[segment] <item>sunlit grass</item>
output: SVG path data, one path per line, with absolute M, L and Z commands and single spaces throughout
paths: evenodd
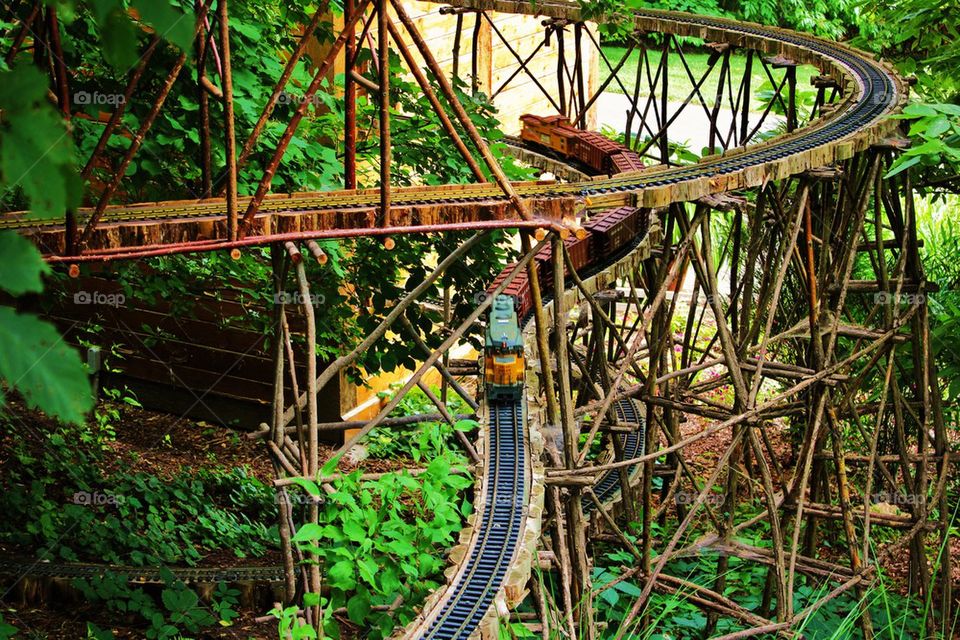
M 694 86 L 677 53 L 671 52 L 668 62 L 668 100 L 672 102 L 683 102 L 689 95 Z M 607 92 L 623 94 L 623 88 L 632 93 L 634 89 L 638 65 L 641 59 L 641 52 L 636 48 L 617 74 L 620 81 L 612 80 L 607 88 Z M 699 80 L 709 65 L 709 53 L 692 51 L 682 54 L 695 80 Z M 716 94 L 722 61 L 718 60 L 710 76 L 700 87 L 700 91 L 708 101 L 712 101 Z M 731 74 L 733 81 L 733 92 L 735 96 L 746 68 L 746 55 L 731 55 Z M 756 57 L 752 64 L 751 85 L 755 90 L 767 84 L 769 89 L 769 79 Z M 798 88 L 809 91 L 811 77 L 819 73 L 814 67 L 805 65 L 798 68 Z M 614 69 L 628 49 L 620 46 L 606 45 L 603 50 Z M 650 49 L 647 54 L 651 66 L 650 77 L 655 78 L 662 51 Z M 601 59 L 600 63 L 600 80 L 602 84 L 610 75 L 610 70 Z M 641 95 L 646 95 L 648 83 L 645 70 L 641 87 Z M 771 69 L 771 73 L 778 82 L 782 79 L 784 71 Z

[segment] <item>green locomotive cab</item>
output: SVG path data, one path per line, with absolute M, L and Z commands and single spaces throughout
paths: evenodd
M 525 367 L 523 338 L 521 332 L 513 298 L 509 296 L 498 295 L 491 308 L 485 339 L 484 368 L 484 380 L 485 392 L 489 402 L 522 400 Z

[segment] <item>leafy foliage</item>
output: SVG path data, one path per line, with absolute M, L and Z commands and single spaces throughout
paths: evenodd
M 927 276 L 940 290 L 927 295 L 931 326 L 931 344 L 946 398 L 954 403 L 960 396 L 960 318 L 960 262 L 956 259 L 960 252 L 960 225 L 955 216 L 956 196 L 948 196 L 944 202 L 932 202 L 918 208 L 918 234 L 924 243 L 924 265 Z M 912 368 L 912 361 L 905 366 Z
M 911 121 L 909 134 L 915 142 L 897 160 L 888 172 L 888 178 L 914 166 L 926 172 L 933 170 L 944 164 L 960 164 L 960 106 L 952 104 L 928 104 L 917 103 L 906 106 L 902 114 L 892 117 Z
M 651 593 L 646 612 L 652 622 L 648 626 L 626 629 L 631 637 L 647 639 L 702 637 L 707 626 L 707 615 L 690 600 L 696 594 L 692 586 L 680 586 L 675 593 Z M 606 630 L 597 637 L 613 638 L 623 627 L 625 616 L 641 592 L 644 583 L 618 579 L 633 560 L 631 555 L 621 550 L 605 552 L 593 570 L 593 585 L 605 606 L 596 608 L 599 628 Z M 926 637 L 928 620 L 923 616 L 924 605 L 913 598 L 901 595 L 881 576 L 865 596 L 878 637 Z M 845 594 L 827 602 L 799 624 L 797 629 L 807 638 L 821 640 L 863 637 L 859 625 L 858 601 L 854 595 Z M 757 563 L 730 556 L 723 595 L 753 613 L 762 616 L 766 614 L 762 607 L 767 568 Z M 682 578 L 691 585 L 714 588 L 717 577 L 717 554 L 710 552 L 694 557 L 678 559 L 667 563 L 665 573 Z M 832 584 L 798 584 L 795 590 L 794 611 L 802 611 L 826 595 Z M 717 636 L 739 631 L 746 628 L 733 619 L 721 617 L 712 635 Z M 770 545 L 763 536 L 749 536 L 738 541 L 761 547 Z
M 604 15 L 608 20 L 601 27 L 609 36 L 622 37 L 629 33 L 629 11 L 639 9 L 660 9 L 726 17 L 801 30 L 836 39 L 848 34 L 861 24 L 856 0 L 814 0 L 807 2 L 800 0 L 747 0 L 743 1 L 723 0 L 626 0 L 578 0 L 584 15 L 591 20 Z
M 304 524 L 296 533 L 294 541 L 303 551 L 318 554 L 331 592 L 324 605 L 330 609 L 346 607 L 350 621 L 370 631 L 371 638 L 388 637 L 396 626 L 402 626 L 412 619 L 416 604 L 439 585 L 437 578 L 444 566 L 443 551 L 451 546 L 463 520 L 471 512 L 471 503 L 460 500 L 459 494 L 473 483 L 465 473 L 462 456 L 447 452 L 433 458 L 424 474 L 414 477 L 407 472 L 389 473 L 374 481 L 360 482 L 360 471 L 336 479 L 334 486 L 335 492 L 326 496 L 320 508 L 320 524 Z M 392 614 L 372 609 L 376 605 L 391 605 L 400 595 L 404 600 Z M 321 497 L 321 488 L 309 481 L 300 481 L 301 486 L 312 496 Z M 333 637 L 339 637 L 339 627 L 329 620 L 324 630 Z
M 922 95 L 933 101 L 954 102 L 960 90 L 960 44 L 957 40 L 957 5 L 954 1 L 932 2 L 925 0 L 866 0 L 862 5 L 861 24 L 872 25 L 873 29 L 865 33 L 855 41 L 857 45 L 881 52 L 894 60 L 902 72 L 917 75 L 919 81 L 918 88 Z
M 94 403 L 83 365 L 76 351 L 66 345 L 53 325 L 30 314 L 16 312 L 13 308 L 0 306 L 0 379 L 10 388 L 19 392 L 30 408 L 38 408 L 67 422 L 80 423 Z M 0 289 L 14 296 L 42 291 L 42 276 L 48 269 L 31 243 L 12 232 L 0 232 L 0 248 L 5 258 L 0 263 Z M 5 400 L 0 390 L 0 409 Z
M 110 610 L 122 615 L 134 615 L 144 620 L 147 626 L 143 633 L 148 640 L 170 640 L 183 637 L 183 633 L 196 634 L 218 623 L 224 626 L 230 626 L 232 620 L 238 615 L 235 609 L 239 601 L 239 591 L 228 588 L 224 582 L 219 583 L 209 605 L 202 603 L 197 593 L 188 587 L 165 568 L 161 572 L 166 586 L 161 592 L 160 604 L 144 590 L 130 586 L 128 578 L 111 572 L 88 579 L 75 579 L 72 584 L 90 601 L 102 603 Z M 113 638 L 112 633 L 99 630 L 99 637 Z
M 261 555 L 276 542 L 276 532 L 262 523 L 275 521 L 276 510 L 271 489 L 240 469 L 215 471 L 181 472 L 166 479 L 142 472 L 103 471 L 103 452 L 79 446 L 78 430 L 69 429 L 42 435 L 47 440 L 38 455 L 19 441 L 13 446 L 17 466 L 7 465 L 0 504 L 9 515 L 0 531 L 0 540 L 36 548 L 41 556 L 51 556 L 70 561 L 87 560 L 120 564 L 150 565 L 158 562 L 196 564 L 205 550 L 230 549 L 239 557 Z
M 478 426 L 474 420 L 460 420 L 453 427 L 444 421 L 421 423 L 412 428 L 378 427 L 362 441 L 370 458 L 388 458 L 407 457 L 417 462 L 421 460 L 430 460 L 449 450 L 455 450 L 458 445 L 455 440 L 454 430 L 470 432 Z M 401 400 L 391 417 L 432 413 L 436 411 L 435 404 L 419 389 L 414 389 Z M 469 408 L 464 401 L 452 392 L 448 397 L 447 408 L 451 415 L 465 414 L 469 413 Z M 385 392 L 379 395 L 385 398 L 392 394 Z
M 915 183 L 923 190 L 931 186 L 936 192 L 940 186 L 955 192 L 959 187 L 956 176 L 960 175 L 960 100 L 960 48 L 956 35 L 959 26 L 955 2 L 930 3 L 925 0 L 898 0 L 886 1 L 866 0 L 862 6 L 863 13 L 861 23 L 872 27 L 855 40 L 856 44 L 882 53 L 892 61 L 903 74 L 914 74 L 918 81 L 915 91 L 922 103 L 908 106 L 901 117 L 911 122 L 909 133 L 914 144 L 901 157 L 891 171 L 892 176 L 909 168 L 920 178 Z

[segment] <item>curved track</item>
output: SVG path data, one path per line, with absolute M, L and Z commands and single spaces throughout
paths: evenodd
M 514 557 L 522 532 L 528 486 L 528 453 L 524 402 L 488 404 L 488 446 L 485 457 L 487 464 L 484 493 L 484 507 L 480 515 L 477 538 L 469 555 L 462 565 L 447 597 L 413 636 L 441 640 L 469 637 L 487 612 L 501 585 Z
M 635 431 L 624 435 L 620 438 L 623 449 L 623 457 L 628 460 L 644 455 L 645 450 L 646 430 L 645 418 L 641 415 L 638 401 L 630 399 L 618 400 L 614 405 L 619 420 L 627 423 L 638 424 L 639 428 Z M 621 480 L 621 474 L 619 470 L 610 470 L 604 474 L 594 486 L 594 493 L 602 503 L 612 502 L 619 492 Z M 596 508 L 593 502 L 584 500 L 583 507 L 585 512 L 590 513 Z M 632 465 L 627 470 L 627 477 L 631 478 L 639 471 L 640 465 Z

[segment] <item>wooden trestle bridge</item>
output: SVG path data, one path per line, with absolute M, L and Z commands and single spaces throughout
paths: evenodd
M 312 300 L 303 260 L 321 256 L 314 239 L 473 231 L 358 344 L 320 372 L 316 367 L 313 307 L 305 304 L 306 350 L 296 353 L 279 307 L 275 359 L 277 392 L 272 423 L 258 433 L 275 461 L 278 493 L 295 491 L 294 477 L 316 478 L 325 461 L 319 456 L 317 392 L 391 329 L 425 342 L 404 314 L 493 228 L 516 229 L 523 253 L 497 291 L 521 273 L 529 279 L 535 309 L 525 329 L 529 367 L 525 401 L 508 411 L 479 404 L 457 384 L 442 358 L 482 319 L 493 298 L 487 296 L 461 325 L 448 327 L 440 350 L 425 349 L 422 364 L 386 406 L 339 449 L 339 456 L 381 424 L 429 370 L 437 370 L 483 419 L 481 439 L 466 444 L 477 464 L 476 511 L 452 555 L 448 582 L 402 632 L 411 636 L 457 638 L 496 633 L 497 619 L 528 597 L 535 606 L 543 636 L 592 637 L 591 538 L 622 545 L 636 560 L 627 573 L 643 586 L 623 628 L 640 623 L 652 592 L 680 593 L 708 613 L 710 629 L 726 617 L 749 629 L 735 637 L 773 633 L 786 636 L 822 603 L 845 592 L 864 593 L 884 559 L 909 553 L 912 591 L 941 598 L 945 616 L 950 609 L 950 557 L 934 576 L 923 550 L 949 533 L 945 491 L 950 459 L 933 357 L 911 186 L 907 173 L 884 177 L 901 147 L 894 115 L 907 100 L 907 84 L 889 66 L 845 45 L 775 28 L 663 11 L 631 13 L 641 60 L 636 78 L 624 79 L 620 63 L 602 58 L 612 77 L 599 88 L 635 80 L 628 122 L 640 126 L 643 140 L 627 139 L 648 165 L 643 171 L 561 183 L 510 183 L 457 100 L 453 85 L 398 0 L 348 0 L 343 28 L 327 51 L 252 194 L 238 194 L 236 171 L 249 157 L 305 48 L 294 50 L 253 132 L 234 131 L 229 43 L 220 41 L 229 176 L 222 198 L 129 205 L 111 205 L 187 57 L 181 55 L 95 206 L 45 220 L 7 213 L 0 222 L 33 238 L 51 262 L 67 265 L 271 245 L 277 292 L 291 285 Z M 382 51 L 396 47 L 479 182 L 469 185 L 390 188 L 390 146 L 389 65 L 380 66 L 381 189 L 356 190 L 356 85 L 349 68 L 366 42 Z M 324 78 L 342 52 L 346 53 L 346 189 L 338 192 L 271 194 L 271 180 Z M 563 243 L 594 210 L 638 206 L 649 222 L 624 252 L 596 256 L 584 273 L 573 269 Z M 683 65 L 693 87 L 682 109 L 708 115 L 715 155 L 685 166 L 671 163 L 669 145 L 682 118 L 668 113 L 669 65 Z M 575 2 L 562 1 L 456 0 L 442 10 L 481 19 L 490 11 L 543 15 L 545 31 L 575 33 L 582 47 L 597 43 Z M 556 94 L 539 85 L 559 112 L 577 124 L 598 99 L 585 90 L 581 56 L 561 54 Z M 730 558 L 761 565 L 768 575 L 761 608 L 750 611 L 723 595 Z M 781 105 L 787 131 L 759 141 L 751 68 L 764 70 L 776 91 L 762 117 Z M 707 588 L 668 572 L 670 560 L 710 552 L 717 559 L 717 582 Z M 289 562 L 283 571 L 289 599 L 321 589 L 323 567 Z M 704 39 L 714 51 L 705 77 L 694 77 L 680 46 L 685 35 Z M 199 3 L 195 34 L 207 44 L 207 13 L 229 35 L 227 0 Z M 797 65 L 815 65 L 816 102 L 810 110 L 797 99 Z M 715 464 L 698 477 L 684 452 L 707 441 L 718 447 Z M 827 583 L 820 602 L 796 611 L 794 594 L 805 577 Z M 800 434 L 794 457 L 784 458 L 770 427 L 785 420 Z M 307 380 L 292 380 L 300 398 L 284 407 L 283 388 L 294 358 L 306 360 Z M 898 515 L 872 511 L 869 496 L 882 492 L 904 498 Z M 537 564 L 559 576 L 556 602 L 530 574 Z M 533 265 L 537 253 L 550 246 L 553 282 L 546 288 Z M 86 167 L 95 166 L 124 111 L 121 102 Z M 284 506 L 279 530 L 287 549 L 298 525 Z M 841 535 L 843 554 L 821 552 L 825 532 Z M 694 275 L 690 295 L 672 292 L 688 265 Z M 127 95 L 134 95 L 150 50 L 130 75 Z M 655 522 L 676 521 L 669 539 L 653 536 Z M 557 160 L 517 149 L 562 176 Z M 595 461 L 586 454 L 602 438 L 610 455 Z M 746 55 L 748 69 L 738 78 L 731 56 Z M 715 95 L 700 90 L 709 75 L 720 76 Z M 641 523 L 636 542 L 623 533 L 628 520 Z M 761 547 L 743 543 L 741 532 L 767 539 Z M 55 95 L 65 95 L 65 74 L 54 77 Z M 870 638 L 871 619 L 864 609 L 860 624 Z M 720 111 L 734 115 L 729 126 L 720 126 Z M 319 611 L 305 609 L 306 621 L 320 620 Z M 688 537 L 693 525 L 713 532 Z M 745 517 L 744 503 L 763 506 Z M 878 547 L 872 534 L 886 531 Z

